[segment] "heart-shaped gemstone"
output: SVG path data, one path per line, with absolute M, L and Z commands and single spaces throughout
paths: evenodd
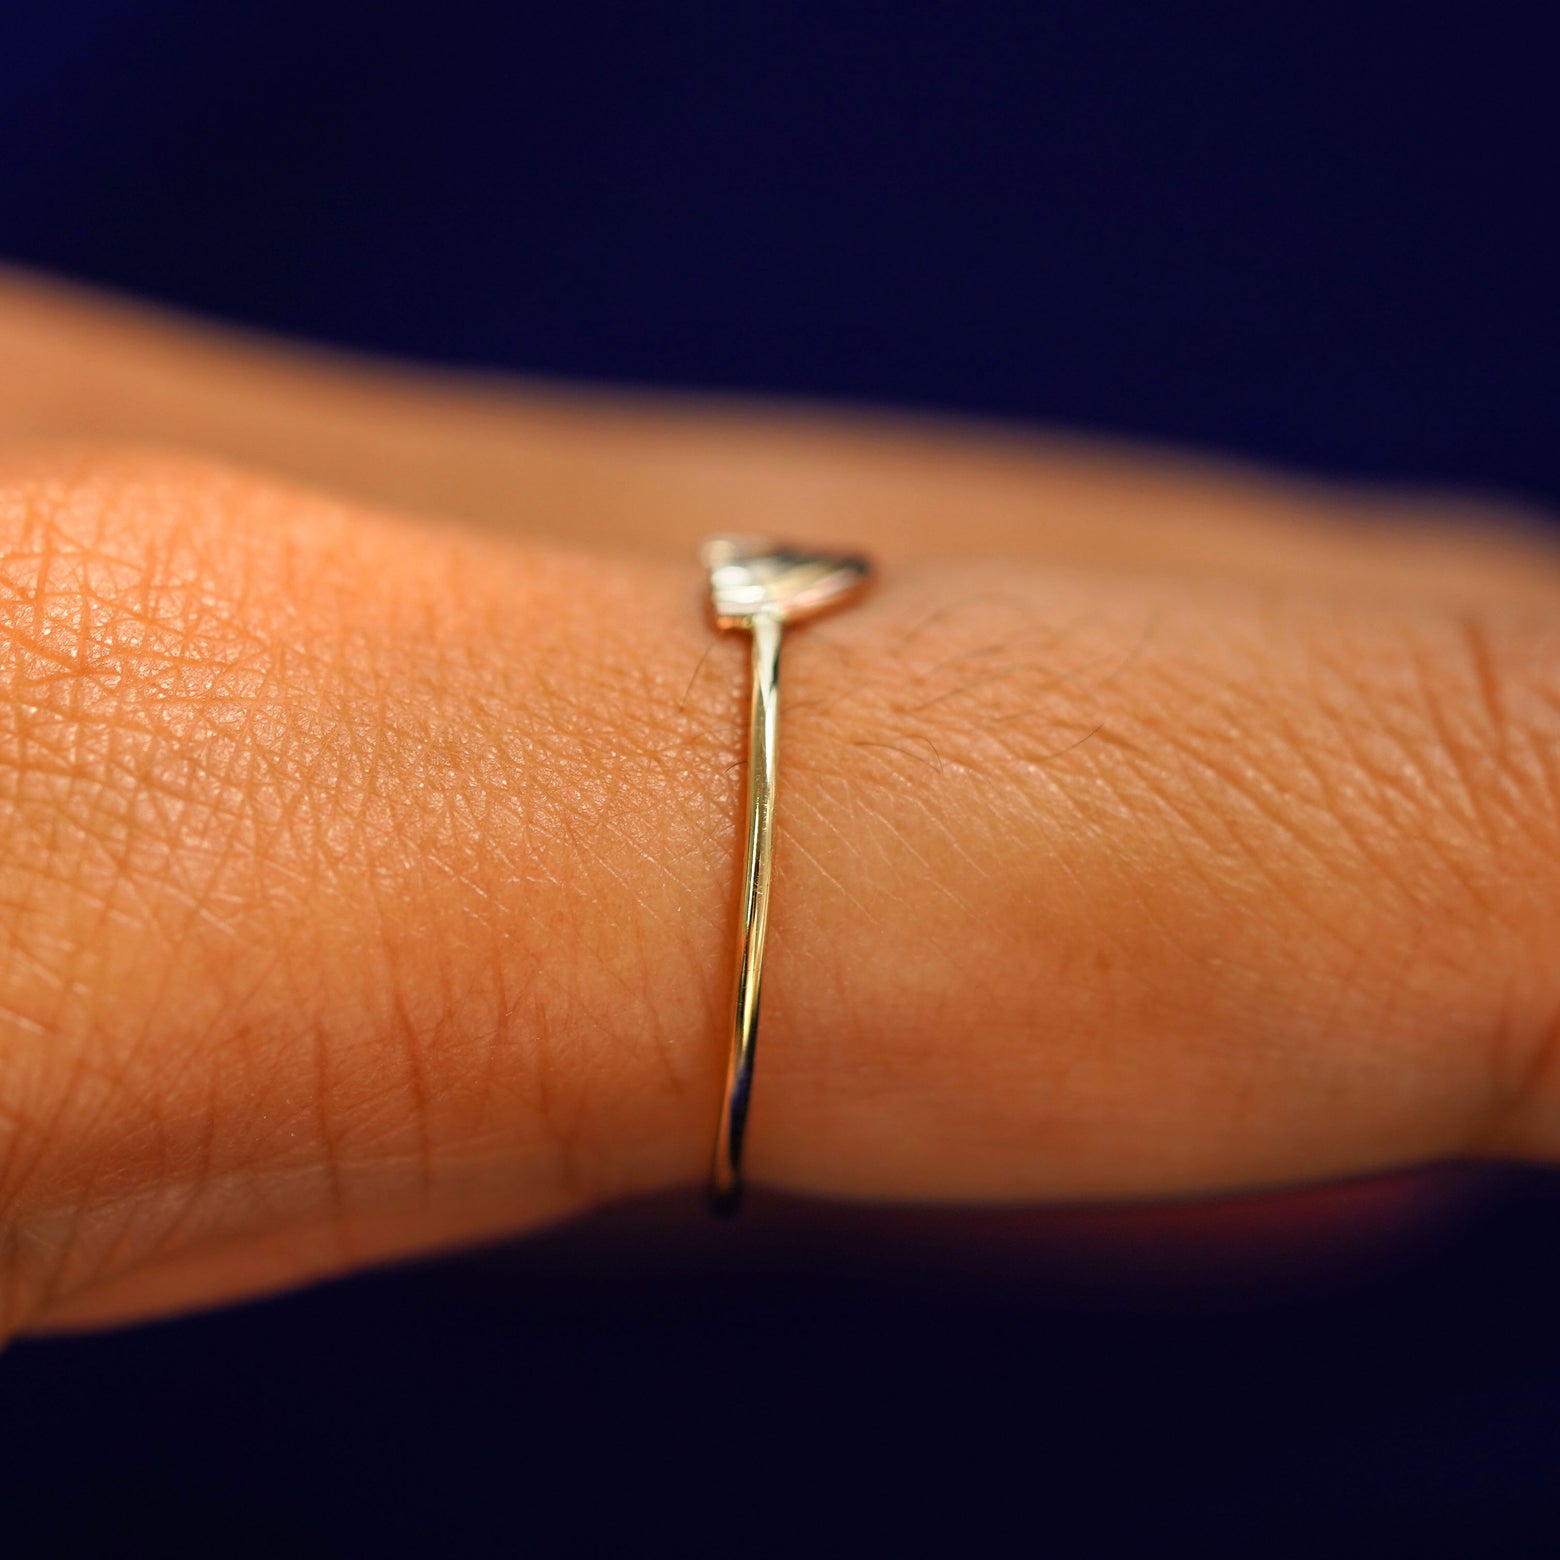
M 809 618 L 854 599 L 868 584 L 872 569 L 867 559 L 859 555 L 810 550 L 749 536 L 723 535 L 705 540 L 699 554 L 709 573 L 712 608 L 718 627 L 727 628 L 744 626 L 762 612 L 789 623 Z

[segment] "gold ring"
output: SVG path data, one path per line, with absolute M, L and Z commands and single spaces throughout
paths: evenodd
M 711 608 L 716 629 L 746 631 L 751 637 L 751 683 L 743 871 L 739 899 L 737 958 L 730 1028 L 731 1043 L 723 1104 L 718 1124 L 710 1189 L 711 1206 L 716 1212 L 734 1213 L 741 1200 L 743 1147 L 752 1090 L 764 952 L 772 876 L 778 718 L 779 655 L 783 628 L 855 600 L 870 582 L 871 566 L 863 556 L 805 550 L 750 537 L 718 536 L 704 541 L 699 554 L 708 573 Z

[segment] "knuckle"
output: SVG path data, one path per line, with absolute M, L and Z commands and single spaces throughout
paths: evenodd
M 194 909 L 211 885 L 202 874 L 226 858 L 245 814 L 234 768 L 236 733 L 272 674 L 254 637 L 236 631 L 235 595 L 208 547 L 210 498 L 187 473 L 153 456 L 91 454 L 30 472 L 0 489 L 0 795 L 9 822 L 0 855 L 14 900 L 4 920 L 11 988 L 29 968 L 59 980 L 63 955 L 91 957 L 79 944 L 86 927 L 136 920 L 155 933 L 160 910 Z M 205 849 L 176 849 L 189 840 L 203 842 Z
M 169 1155 L 168 1108 L 193 1086 L 186 1049 L 144 1044 L 179 1002 L 178 971 L 223 953 L 221 876 L 232 861 L 246 819 L 232 757 L 240 706 L 253 703 L 270 673 L 252 635 L 240 633 L 242 587 L 212 546 L 235 480 L 192 462 L 138 450 L 54 449 L 9 457 L 0 475 L 0 803 L 6 817 L 0 852 L 0 1220 L 10 1235 L 4 1283 L 47 1299 L 77 1264 L 86 1203 L 99 1205 L 122 1179 L 159 1176 Z M 211 1015 L 185 1001 L 176 1028 L 194 1033 Z
M 1375 763 L 1359 767 L 1375 778 L 1394 849 L 1432 864 L 1440 883 L 1465 890 L 1444 905 L 1486 932 L 1519 933 L 1553 916 L 1560 843 L 1560 633 L 1540 621 L 1485 612 L 1417 619 L 1382 637 L 1374 662 L 1357 672 L 1359 718 L 1367 722 Z
M 1560 658 L 1560 635 L 1540 624 L 1471 614 L 1359 610 L 1297 622 L 1292 652 L 1267 689 L 1251 689 L 1256 729 L 1267 733 L 1277 788 L 1310 805 L 1310 813 L 1359 868 L 1424 913 L 1449 915 L 1480 927 L 1511 923 L 1533 906 L 1510 892 L 1516 881 L 1547 882 L 1560 838 L 1556 767 L 1560 706 L 1555 687 Z

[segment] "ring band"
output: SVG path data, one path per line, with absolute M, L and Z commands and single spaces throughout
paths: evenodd
M 783 627 L 855 600 L 870 582 L 871 566 L 863 556 L 801 550 L 750 537 L 716 536 L 702 544 L 700 558 L 708 572 L 711 609 L 716 629 L 746 631 L 751 637 L 751 683 L 743 867 L 739 900 L 737 957 L 730 1027 L 730 1051 L 723 1104 L 717 1129 L 710 1188 L 710 1204 L 716 1212 L 733 1213 L 741 1201 L 743 1148 L 752 1088 L 773 861 L 773 834 L 777 761 L 779 660 Z

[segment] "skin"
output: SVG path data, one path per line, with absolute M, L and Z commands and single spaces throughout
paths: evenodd
M 955 426 L 443 381 L 266 346 L 20 278 L 0 294 L 0 1310 L 4 1331 L 127 1320 L 525 1229 L 605 1201 L 700 1180 L 720 1092 L 731 952 L 746 646 L 708 630 L 691 545 L 712 529 L 768 530 L 873 550 L 884 578 L 866 602 L 787 637 L 775 899 L 749 1171 L 757 1183 L 834 1197 L 999 1202 L 1136 1200 L 1274 1187 L 1478 1158 L 1552 1159 L 1560 1142 L 1560 558 L 1499 503 L 1330 490 L 1168 456 Z

